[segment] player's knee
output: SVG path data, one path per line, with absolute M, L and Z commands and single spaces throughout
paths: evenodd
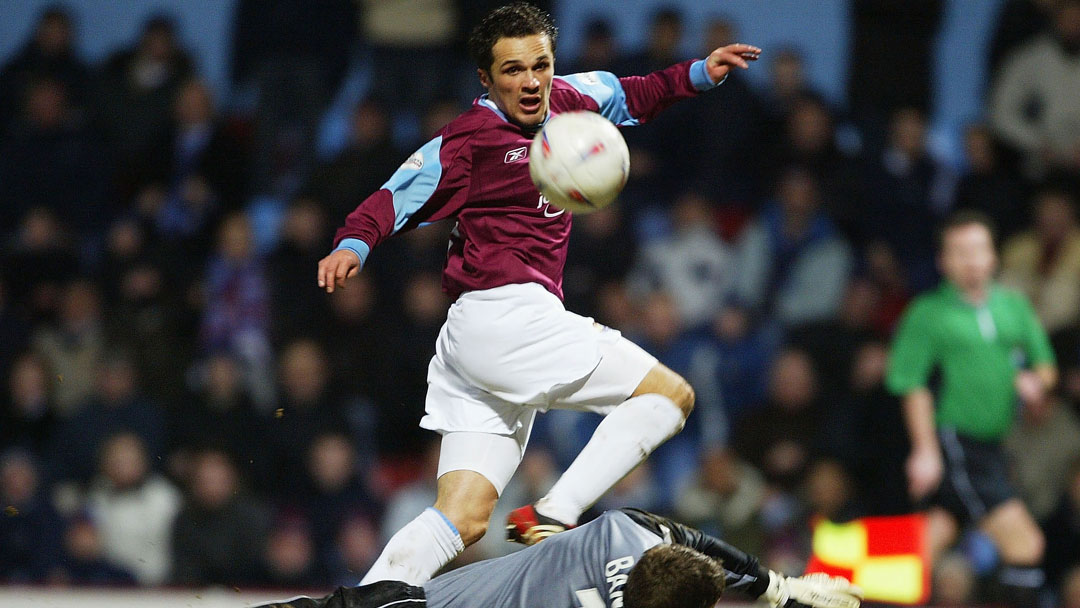
M 693 410 L 696 397 L 695 393 L 691 385 L 685 380 L 680 378 L 673 388 L 672 392 L 669 396 L 676 405 L 682 412 L 684 418 L 688 417 Z

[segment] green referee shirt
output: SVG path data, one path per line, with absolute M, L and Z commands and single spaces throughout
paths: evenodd
M 987 303 L 977 307 L 964 300 L 958 288 L 946 280 L 937 288 L 916 298 L 905 312 L 893 341 L 886 379 L 888 390 L 901 397 L 916 389 L 925 388 L 934 369 L 940 368 L 942 382 L 936 401 L 936 425 L 955 428 L 960 434 L 977 439 L 999 441 L 1009 432 L 1014 417 L 1017 398 L 1013 381 L 1018 370 L 1041 364 L 1054 364 L 1054 356 L 1047 337 L 1029 303 L 1023 295 L 995 284 L 991 286 Z

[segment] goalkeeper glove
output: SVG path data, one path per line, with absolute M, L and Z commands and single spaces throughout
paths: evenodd
M 796 578 L 788 577 L 770 570 L 770 582 L 768 588 L 762 597 L 774 608 L 859 608 L 862 597 L 862 590 L 841 577 L 833 577 L 823 573 L 811 574 Z

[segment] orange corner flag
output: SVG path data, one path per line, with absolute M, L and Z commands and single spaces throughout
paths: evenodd
M 926 603 L 930 594 L 930 572 L 925 517 L 918 514 L 897 516 L 867 517 L 840 524 L 821 519 L 813 526 L 812 555 L 806 573 L 821 572 L 846 578 L 863 589 L 866 600 L 912 605 Z

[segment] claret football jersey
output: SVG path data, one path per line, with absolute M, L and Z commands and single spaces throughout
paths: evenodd
M 531 182 L 528 169 L 529 146 L 535 132 L 510 122 L 487 95 L 477 98 L 472 107 L 449 123 L 402 164 L 382 188 L 359 204 L 336 234 L 335 247 L 351 249 L 364 262 L 371 249 L 388 236 L 444 219 L 455 219 L 443 274 L 443 289 L 453 298 L 466 291 L 492 288 L 507 284 L 535 282 L 561 298 L 563 273 L 572 214 L 551 206 Z M 588 110 L 599 113 L 621 127 L 643 123 L 671 104 L 714 86 L 706 73 L 703 60 L 684 62 L 648 75 L 619 78 L 607 72 L 592 72 L 554 78 L 550 95 L 550 116 L 569 111 Z

